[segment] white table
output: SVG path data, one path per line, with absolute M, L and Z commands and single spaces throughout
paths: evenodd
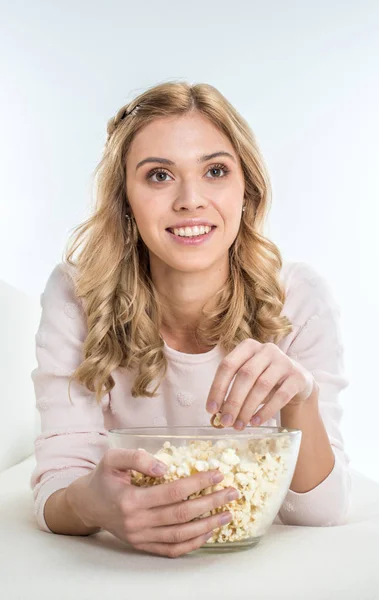
M 35 461 L 33 456 L 0 474 L 0 600 L 94 600 L 110 596 L 115 599 L 197 600 L 248 598 L 259 600 L 379 600 L 379 484 L 353 470 L 353 503 L 349 523 L 343 526 L 319 528 L 273 525 L 258 545 L 250 549 L 226 553 L 199 552 L 172 559 L 149 555 L 135 551 L 107 532 L 101 532 L 91 537 L 79 537 L 56 535 L 40 531 L 34 519 L 32 497 L 29 480 Z

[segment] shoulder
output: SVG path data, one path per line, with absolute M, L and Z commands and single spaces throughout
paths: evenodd
M 339 306 L 336 301 L 331 281 L 315 267 L 309 263 L 301 261 L 291 261 L 283 260 L 282 268 L 280 276 L 283 285 L 285 289 L 286 297 L 282 312 L 295 324 L 301 326 L 308 319 L 314 315 L 320 315 L 326 312 L 333 311 L 339 312 Z
M 60 262 L 53 268 L 48 277 L 43 295 L 43 303 L 45 304 L 50 301 L 51 303 L 58 304 L 64 303 L 65 307 L 69 310 L 69 305 L 73 305 L 82 308 L 82 303 L 75 293 L 75 284 L 76 268 L 64 262 Z

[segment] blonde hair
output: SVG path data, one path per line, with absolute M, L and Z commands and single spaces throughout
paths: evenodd
M 75 291 L 85 307 L 88 331 L 83 348 L 84 360 L 70 377 L 96 393 L 96 402 L 113 389 L 115 383 L 111 373 L 115 368 L 124 367 L 135 373 L 131 393 L 134 398 L 141 396 L 154 397 L 167 369 L 163 339 L 160 335 L 161 309 L 155 287 L 150 276 L 148 249 L 140 237 L 134 220 L 124 218 L 131 212 L 126 193 L 126 159 L 133 138 L 144 126 L 158 117 L 179 116 L 194 110 L 205 116 L 228 137 L 240 158 L 245 180 L 244 210 L 237 236 L 229 250 L 229 278 L 218 294 L 218 300 L 212 310 L 204 310 L 195 337 L 207 346 L 219 344 L 228 352 L 248 337 L 262 342 L 276 342 L 293 330 L 288 317 L 280 316 L 285 299 L 285 291 L 280 281 L 282 260 L 279 248 L 262 234 L 271 196 L 269 179 L 253 133 L 247 122 L 215 87 L 202 83 L 191 85 L 185 82 L 171 81 L 151 87 L 120 109 L 107 125 L 108 135 L 102 158 L 94 173 L 98 177 L 96 205 L 92 216 L 74 229 L 64 262 L 75 267 Z M 81 251 L 75 263 L 72 256 L 82 244 Z M 153 390 L 148 390 L 148 386 L 155 383 Z

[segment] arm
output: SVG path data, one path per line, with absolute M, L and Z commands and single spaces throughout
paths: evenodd
M 45 504 L 44 513 L 44 518 L 50 530 L 55 533 L 60 534 L 83 536 L 90 535 L 101 531 L 101 528 L 92 528 L 85 526 L 73 509 L 72 498 L 71 494 L 76 492 L 80 494 L 86 475 L 75 480 L 66 488 L 58 490 L 49 496 Z
M 301 429 L 302 433 L 302 439 L 298 458 L 293 478 L 289 489 L 299 493 L 304 493 L 310 491 L 326 479 L 333 469 L 335 462 L 335 456 L 326 431 L 319 409 L 319 391 L 316 387 L 315 389 L 304 405 L 297 407 L 288 406 L 281 410 L 281 427 Z
M 108 447 L 108 435 L 104 425 L 102 407 L 95 402 L 95 394 L 90 392 L 83 386 L 73 381 L 71 385 L 72 404 L 68 395 L 68 384 L 70 375 L 82 361 L 82 346 L 87 333 L 85 317 L 80 301 L 75 295 L 72 281 L 65 265 L 60 264 L 55 267 L 48 280 L 44 292 L 41 318 L 36 337 L 36 355 L 38 366 L 31 374 L 34 386 L 37 407 L 41 417 L 41 434 L 35 440 L 36 466 L 29 481 L 33 492 L 36 518 L 39 526 L 43 531 L 50 532 L 74 532 L 78 530 L 78 524 L 69 514 L 66 493 L 53 494 L 68 487 L 73 482 L 89 473 L 98 463 Z M 50 502 L 45 506 L 50 497 Z
M 351 477 L 348 467 L 350 459 L 346 453 L 340 427 L 342 409 L 339 399 L 340 392 L 349 384 L 343 373 L 342 349 L 339 319 L 339 309 L 324 278 L 308 266 L 305 277 L 296 290 L 297 301 L 292 293 L 292 305 L 296 304 L 300 307 L 294 321 L 303 319 L 303 324 L 290 344 L 287 354 L 306 368 L 313 374 L 317 385 L 313 394 L 301 408 L 284 407 L 281 411 L 281 426 L 301 429 L 303 434 L 298 460 L 290 488 L 279 512 L 279 516 L 284 524 L 319 526 L 343 524 L 346 520 L 351 498 Z

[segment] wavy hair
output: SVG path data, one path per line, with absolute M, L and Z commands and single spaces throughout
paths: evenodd
M 156 118 L 179 116 L 194 110 L 208 118 L 229 139 L 240 158 L 245 180 L 244 210 L 237 236 L 229 250 L 229 277 L 217 295 L 212 310 L 203 309 L 196 333 L 196 339 L 208 346 L 219 344 L 228 352 L 248 337 L 262 342 L 276 342 L 293 330 L 288 317 L 280 315 L 285 299 L 285 291 L 280 279 L 282 260 L 278 247 L 262 234 L 271 199 L 269 178 L 254 135 L 247 122 L 215 87 L 204 83 L 194 84 L 178 81 L 169 81 L 149 88 L 120 110 L 107 123 L 107 139 L 101 160 L 94 172 L 97 185 L 95 207 L 92 215 L 72 231 L 63 261 L 75 268 L 73 278 L 77 297 L 81 299 L 86 315 L 88 332 L 83 347 L 84 360 L 70 377 L 95 394 L 97 402 L 114 388 L 113 370 L 119 367 L 129 369 L 135 374 L 131 393 L 134 398 L 142 396 L 155 397 L 167 369 L 164 342 L 160 334 L 161 312 L 158 295 L 150 275 L 148 249 L 140 236 L 134 219 L 126 219 L 125 214 L 132 215 L 126 192 L 126 160 L 132 140 L 141 129 Z M 73 255 L 79 250 L 76 260 Z

